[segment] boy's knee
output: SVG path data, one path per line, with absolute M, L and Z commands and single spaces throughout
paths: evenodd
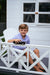
M 39 50 L 36 48 L 35 50 L 34 48 L 34 53 L 37 54 L 39 54 Z
M 35 54 L 39 57 L 40 57 L 39 52 L 40 51 L 36 48 L 34 51 Z

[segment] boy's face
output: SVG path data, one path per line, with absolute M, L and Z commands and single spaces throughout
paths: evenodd
M 20 29 L 19 32 L 21 33 L 22 37 L 26 37 L 25 36 L 28 31 L 27 29 Z

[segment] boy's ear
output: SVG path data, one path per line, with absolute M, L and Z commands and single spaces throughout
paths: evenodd
M 28 28 L 26 31 L 28 32 Z
M 20 33 L 20 30 L 19 31 Z

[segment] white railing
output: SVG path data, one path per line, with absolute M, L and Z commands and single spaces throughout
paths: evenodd
M 24 50 L 19 50 L 12 47 L 12 46 L 16 46 L 15 44 L 11 43 L 0 42 L 0 46 L 2 46 L 0 49 L 0 58 L 5 65 L 6 66 L 0 66 L 0 68 L 5 69 L 17 71 L 19 72 L 19 71 L 31 73 L 42 74 L 49 75 L 50 73 L 50 46 L 42 45 L 36 45 L 30 44 L 21 45 L 20 46 L 24 46 L 28 47 Z M 41 56 L 40 57 L 39 59 L 31 49 L 33 47 L 39 48 L 37 47 L 44 48 L 48 48 L 48 50 L 44 52 L 45 53 Z M 46 72 L 39 72 L 30 70 L 39 62 L 40 63 L 43 68 L 44 68 Z M 42 61 L 41 60 L 48 54 L 49 55 L 48 59 L 49 59 L 48 65 L 48 69 Z M 20 64 L 26 69 L 12 68 L 12 66 L 13 66 L 15 62 L 20 62 Z M 32 57 L 36 59 L 36 61 L 31 65 L 29 65 L 29 53 L 30 53 Z M 27 52 L 27 58 L 26 60 L 27 66 L 24 61 L 26 59 L 22 58 L 26 56 L 23 55 Z M 3 45 L 5 45 L 4 49 L 3 46 Z M 16 45 L 18 46 L 20 45 L 18 45 Z M 11 60 L 11 64 L 10 62 Z M 6 51 L 6 52 L 5 53 L 5 51 Z M 6 55 L 8 56 L 5 56 Z

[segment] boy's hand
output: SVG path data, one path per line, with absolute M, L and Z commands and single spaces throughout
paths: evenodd
M 8 40 L 8 42 L 12 42 L 15 41 L 17 43 L 21 41 L 20 39 L 11 39 L 13 40 Z
M 14 41 L 17 43 L 21 41 L 20 39 L 15 39 Z
M 20 44 L 24 45 L 26 43 L 24 42 L 19 39 L 16 39 L 12 42 L 15 44 Z

